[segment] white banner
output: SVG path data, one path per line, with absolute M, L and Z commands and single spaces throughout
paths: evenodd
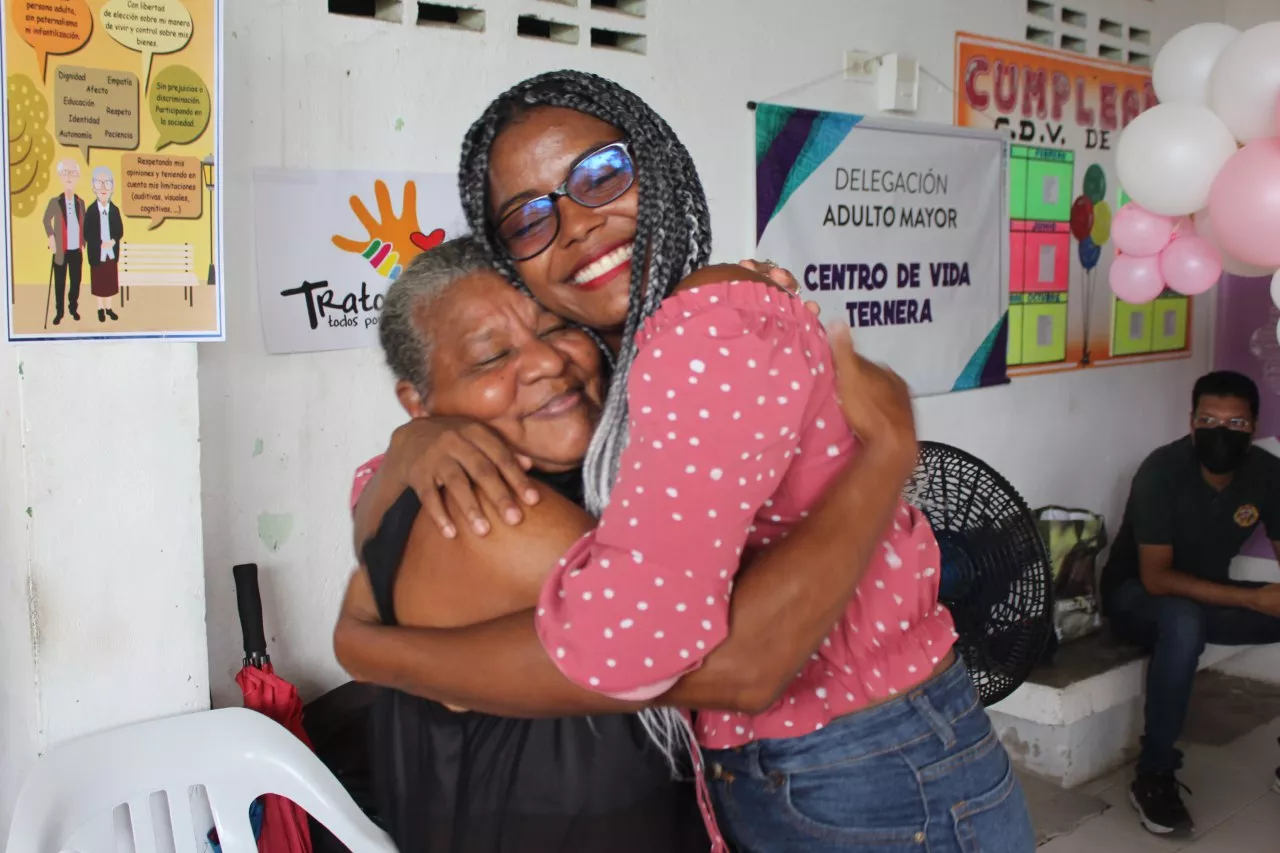
M 1007 236 L 1006 138 L 992 133 L 913 123 L 893 122 L 761 104 L 757 109 L 757 257 L 769 259 L 797 274 L 806 298 L 821 304 L 823 317 L 847 319 L 860 349 L 899 372 L 919 396 L 1006 383 L 1007 330 L 1005 325 Z
M 254 210 L 259 301 L 266 348 L 273 354 L 371 347 L 378 346 L 377 325 L 384 292 L 411 260 L 424 250 L 466 232 L 455 175 L 270 169 L 254 172 Z

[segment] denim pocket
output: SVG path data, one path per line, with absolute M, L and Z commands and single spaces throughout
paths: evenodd
M 882 755 L 871 761 L 864 760 L 778 776 L 782 797 L 782 807 L 787 821 L 793 828 L 818 841 L 839 845 L 874 845 L 878 853 L 919 852 L 925 839 L 927 816 L 922 806 L 919 785 L 915 772 L 900 755 L 895 752 Z
M 958 845 L 963 853 L 1032 853 L 1035 849 L 1035 839 L 1025 798 L 1013 772 L 1012 764 L 1002 746 L 997 743 L 979 762 L 1004 765 L 1004 772 L 997 784 L 985 793 L 965 799 L 951 808 Z

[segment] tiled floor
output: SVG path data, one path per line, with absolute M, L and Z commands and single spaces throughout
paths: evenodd
M 1111 806 L 1102 814 L 1084 821 L 1072 832 L 1055 838 L 1040 848 L 1039 853 L 1171 853 L 1182 850 L 1191 853 L 1280 853 L 1280 795 L 1272 791 L 1275 769 L 1280 763 L 1280 720 L 1276 720 L 1224 746 L 1189 745 L 1182 780 L 1194 793 L 1184 798 L 1198 826 L 1194 837 L 1159 838 L 1144 831 L 1128 801 L 1127 789 L 1131 771 L 1126 769 L 1080 790 L 1105 800 Z

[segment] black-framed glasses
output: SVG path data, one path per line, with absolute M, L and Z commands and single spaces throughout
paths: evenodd
M 546 250 L 557 237 L 561 222 L 558 201 L 563 196 L 586 208 L 597 208 L 613 202 L 629 190 L 635 184 L 635 167 L 626 141 L 617 141 L 587 153 L 572 166 L 564 182 L 552 192 L 527 201 L 501 219 L 495 227 L 496 235 L 514 261 L 526 261 Z

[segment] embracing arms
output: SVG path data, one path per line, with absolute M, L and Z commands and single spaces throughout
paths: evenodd
M 657 703 L 754 711 L 768 706 L 810 656 L 842 612 L 897 509 L 901 487 L 915 462 L 915 436 L 909 396 L 899 377 L 855 355 L 847 330 L 832 337 L 843 409 L 865 447 L 789 537 L 765 550 L 738 577 L 730 612 L 728 637 L 696 671 L 687 675 Z M 352 676 L 476 710 L 519 716 L 578 714 L 633 710 L 637 705 L 605 697 L 567 681 L 543 650 L 535 632 L 532 609 L 461 628 L 385 627 L 377 623 L 366 577 L 359 571 L 353 577 L 335 633 L 335 652 Z M 426 515 L 420 516 L 403 565 L 430 555 L 434 566 L 450 563 L 511 568 L 510 559 L 528 567 L 531 589 L 591 521 L 566 502 L 548 494 L 524 511 L 527 521 L 514 529 L 498 523 L 494 504 L 484 505 L 492 528 L 487 536 L 446 538 Z

